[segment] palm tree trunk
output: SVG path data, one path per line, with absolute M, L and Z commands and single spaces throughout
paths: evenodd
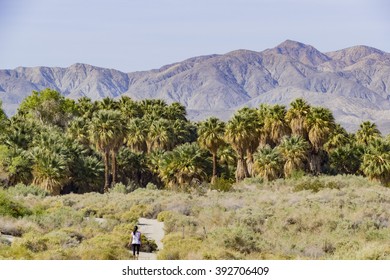
M 109 173 L 109 152 L 105 152 L 104 155 L 105 174 L 105 182 L 103 192 L 104 193 L 108 192 L 109 188 L 109 182 L 110 178 Z
M 211 184 L 214 184 L 216 180 L 217 176 L 217 155 L 215 151 L 212 155 L 213 165 L 213 171 L 211 180 Z
M 311 154 L 309 156 L 309 161 L 310 171 L 315 175 L 317 175 L 321 173 L 321 155 L 313 150 Z
M 117 179 L 117 166 L 116 155 L 116 151 L 111 151 L 111 167 L 112 179 L 111 186 L 115 186 Z
M 240 155 L 237 162 L 236 178 L 236 182 L 242 181 L 244 179 L 248 177 L 250 177 L 249 174 L 246 161 L 243 155 Z
M 254 176 L 253 171 L 254 160 L 253 159 L 253 154 L 249 152 L 247 154 L 247 159 L 246 164 L 247 162 L 247 168 L 249 176 L 247 177 Z

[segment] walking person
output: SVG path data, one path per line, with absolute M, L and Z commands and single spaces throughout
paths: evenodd
M 141 232 L 138 231 L 138 226 L 135 226 L 133 231 L 132 234 L 131 240 L 130 240 L 129 245 L 130 247 L 130 243 L 131 244 L 133 252 L 133 257 L 134 259 L 138 259 L 139 258 L 139 254 L 141 243 Z

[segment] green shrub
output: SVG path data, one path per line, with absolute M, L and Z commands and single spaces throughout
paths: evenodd
M 309 190 L 316 193 L 323 189 L 327 188 L 332 189 L 339 189 L 341 188 L 341 184 L 339 182 L 335 181 L 324 182 L 319 180 L 317 177 L 316 179 L 312 179 L 306 180 L 295 185 L 294 190 L 294 191 L 299 192 L 297 191 Z
M 141 246 L 140 250 L 143 252 L 152 252 L 156 251 L 158 247 L 154 240 L 152 240 L 148 239 L 145 235 L 142 235 L 141 238 Z
M 111 193 L 120 193 L 124 194 L 128 193 L 128 191 L 125 185 L 121 183 L 116 183 L 110 190 Z
M 171 211 L 164 211 L 160 212 L 157 216 L 157 220 L 160 222 L 164 222 L 171 218 L 173 214 Z
M 130 252 L 126 247 L 126 243 L 120 235 L 114 233 L 112 234 L 101 234 L 83 242 L 78 248 L 78 254 L 82 260 L 111 260 L 130 259 Z
M 156 185 L 150 182 L 146 185 L 146 189 L 151 190 L 157 190 L 158 189 Z
M 203 241 L 199 238 L 190 236 L 184 238 L 178 233 L 174 234 L 170 234 L 165 237 L 163 241 L 164 243 L 164 248 L 158 253 L 157 258 L 161 260 L 172 260 L 199 259 L 202 257 L 195 257 L 196 253 L 202 248 Z
M 55 229 L 66 227 L 70 227 L 74 225 L 80 225 L 83 220 L 83 213 L 74 209 L 70 207 L 54 207 L 48 209 L 39 215 L 32 216 L 33 221 L 37 222 L 40 226 L 48 232 Z
M 210 184 L 210 188 L 214 190 L 216 190 L 226 192 L 230 191 L 232 188 L 232 182 L 226 179 L 222 178 L 216 178 L 215 182 L 212 184 Z
M 12 187 L 11 187 L 7 190 L 9 194 L 10 194 L 13 196 L 21 196 L 25 197 L 29 195 L 37 196 L 42 198 L 47 196 L 50 194 L 49 193 L 41 188 L 31 185 L 27 186 L 22 183 L 20 183 Z
M 1 190 L 0 191 L 0 216 L 1 216 L 22 217 L 27 215 L 31 215 L 31 211 L 20 203 L 16 201 L 15 201 L 11 198 L 9 196 L 5 191 Z

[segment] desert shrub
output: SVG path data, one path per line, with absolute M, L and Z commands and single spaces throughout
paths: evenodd
M 47 232 L 57 228 L 70 227 L 74 225 L 78 225 L 82 223 L 83 219 L 83 213 L 74 209 L 70 207 L 52 207 L 43 212 L 42 214 L 33 216 L 32 219 L 34 221 L 41 227 L 47 231 Z
M 152 252 L 156 251 L 158 247 L 154 240 L 152 240 L 148 239 L 145 235 L 142 235 L 141 238 L 141 246 L 140 250 L 143 252 Z
M 157 258 L 161 260 L 182 260 L 189 259 L 189 256 L 192 256 L 198 251 L 202 248 L 203 241 L 198 237 L 190 236 L 184 238 L 178 233 L 174 234 L 170 234 L 166 236 L 163 240 L 164 244 L 164 248 L 158 253 Z
M 226 192 L 230 191 L 232 188 L 232 182 L 226 179 L 222 178 L 216 178 L 215 182 L 213 184 L 209 184 L 210 188 L 210 189 L 215 190 Z
M 18 244 L 19 245 L 34 253 L 44 251 L 48 249 L 48 244 L 47 244 L 49 240 L 48 238 L 42 235 L 35 232 L 30 232 L 26 234 L 18 241 L 17 240 Z
M 157 190 L 158 189 L 157 185 L 156 185 L 153 183 L 149 182 L 146 186 L 146 189 L 151 190 Z
M 157 216 L 157 220 L 160 222 L 164 222 L 171 218 L 174 214 L 170 211 L 164 211 L 160 212 Z
M 0 231 L 1 233 L 10 235 L 15 236 L 21 236 L 25 233 L 29 231 L 40 231 L 40 230 L 39 226 L 35 223 L 25 218 L 16 218 L 5 216 L 0 216 Z
M 21 217 L 32 214 L 31 213 L 31 212 L 28 208 L 24 206 L 19 202 L 16 201 L 9 196 L 4 190 L 0 190 L 0 216 L 1 216 Z
M 250 178 L 245 178 L 242 182 L 241 184 L 244 185 L 260 185 L 264 183 L 264 179 L 260 177 L 252 177 Z
M 290 179 L 294 180 L 298 180 L 304 178 L 305 174 L 305 171 L 303 170 L 293 170 L 291 174 Z
M 110 260 L 129 259 L 130 253 L 126 247 L 126 242 L 118 234 L 112 233 L 114 234 L 101 234 L 83 242 L 78 248 L 78 254 L 82 260 Z
M 20 183 L 12 187 L 11 187 L 7 190 L 10 195 L 15 196 L 21 196 L 25 197 L 29 195 L 37 196 L 42 198 L 47 196 L 50 194 L 41 188 L 31 185 L 29 185 L 27 186 L 22 183 Z
M 319 180 L 317 177 L 316 179 L 312 179 L 306 180 L 302 182 L 297 183 L 294 188 L 294 191 L 299 192 L 297 191 L 309 190 L 313 192 L 318 192 L 323 189 L 327 188 L 332 189 L 339 189 L 341 188 L 341 184 L 339 182 L 335 181 L 324 182 Z
M 236 227 L 234 228 L 224 228 L 218 229 L 209 234 L 210 238 L 215 240 L 218 245 L 231 250 L 238 252 L 242 254 L 248 254 L 252 252 L 260 251 L 258 244 L 258 236 L 252 231 L 245 227 Z
M 119 193 L 126 194 L 130 192 L 123 183 L 116 183 L 110 190 L 111 193 Z

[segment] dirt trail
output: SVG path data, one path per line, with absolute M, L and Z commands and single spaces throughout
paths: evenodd
M 158 222 L 157 220 L 153 219 L 140 218 L 139 221 L 138 225 L 139 227 L 139 231 L 143 234 L 149 239 L 151 239 L 155 241 L 158 247 L 158 250 L 162 250 L 163 246 L 162 240 L 164 236 L 164 229 L 163 231 L 164 223 L 162 222 Z M 157 254 L 155 253 L 150 253 L 140 252 L 139 260 L 156 260 L 157 258 Z

